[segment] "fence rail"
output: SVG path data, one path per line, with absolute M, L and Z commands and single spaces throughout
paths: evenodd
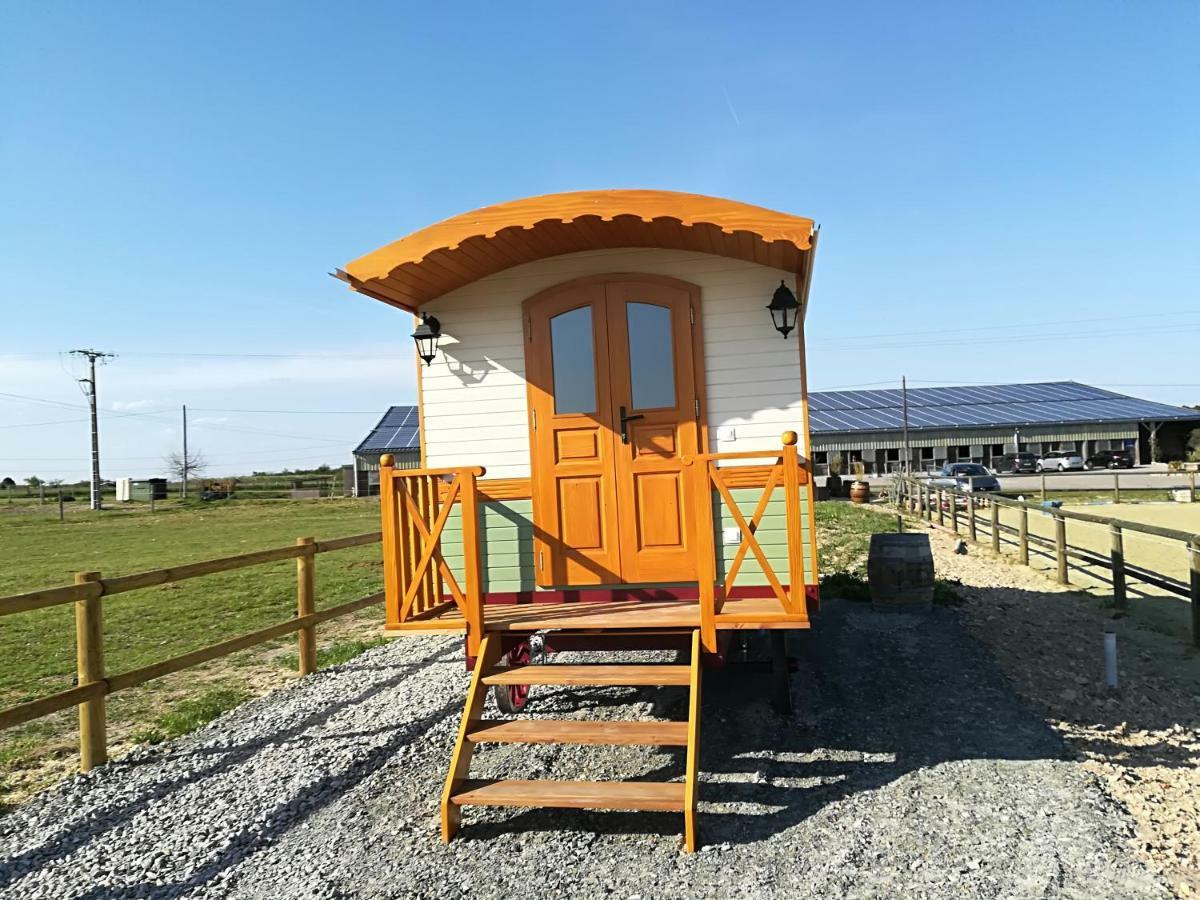
M 105 696 L 298 631 L 300 675 L 312 674 L 316 667 L 316 625 L 384 601 L 383 591 L 317 611 L 315 607 L 315 561 L 316 555 L 381 542 L 380 531 L 324 541 L 301 536 L 294 545 L 104 579 L 99 572 L 78 572 L 72 584 L 0 598 L 0 617 L 74 602 L 78 686 L 0 710 L 0 730 L 10 728 L 73 706 L 79 706 L 80 768 L 84 772 L 107 761 L 107 737 Z M 294 618 L 123 673 L 108 674 L 104 664 L 103 602 L 109 597 L 133 590 L 295 558 L 297 573 L 297 612 Z
M 895 479 L 891 498 L 897 508 L 944 528 L 949 517 L 949 531 L 961 535 L 959 508 L 961 504 L 967 520 L 967 537 L 977 542 L 979 522 L 985 522 L 992 550 L 999 554 L 1005 544 L 1016 546 L 1018 561 L 1029 566 L 1031 553 L 1054 560 L 1057 582 L 1064 585 L 1070 584 L 1070 560 L 1074 559 L 1110 573 L 1115 605 L 1123 609 L 1128 605 L 1128 582 L 1137 581 L 1189 600 L 1193 644 L 1200 648 L 1200 534 L 1156 525 L 1111 518 L 952 487 L 934 485 L 919 479 L 900 477 Z M 1181 551 L 1187 554 L 1188 582 L 1129 562 L 1126 558 L 1124 539 L 1128 532 L 1181 543 Z M 1105 527 L 1109 533 L 1110 549 L 1107 556 L 1092 548 L 1071 545 L 1067 538 L 1067 524 L 1071 520 Z M 1029 533 L 1029 514 L 1030 510 L 1053 518 L 1054 534 L 1053 538 Z M 1018 519 L 1016 527 L 999 522 L 1000 507 L 1015 509 Z M 991 510 L 987 517 L 977 515 L 981 502 Z

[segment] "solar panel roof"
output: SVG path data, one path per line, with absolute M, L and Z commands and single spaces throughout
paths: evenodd
M 419 448 L 419 418 L 416 406 L 391 406 L 372 431 L 356 448 L 355 453 L 374 453 L 391 452 L 415 449 Z
M 1075 382 L 1051 382 L 1045 383 L 915 388 L 907 390 L 909 430 L 1078 423 L 1157 421 L 1200 418 L 1200 411 L 1134 398 Z M 808 396 L 812 433 L 894 430 L 903 429 L 902 391 L 898 389 L 878 390 L 815 392 Z

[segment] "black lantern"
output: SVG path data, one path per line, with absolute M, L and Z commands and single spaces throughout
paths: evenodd
M 766 307 L 770 312 L 774 326 L 786 340 L 789 333 L 795 328 L 799 305 L 795 296 L 782 280 L 779 287 L 775 291 L 770 304 Z
M 413 333 L 412 337 L 416 345 L 418 356 L 423 360 L 427 367 L 432 361 L 436 353 L 441 331 L 440 322 L 436 317 L 421 313 L 421 322 Z

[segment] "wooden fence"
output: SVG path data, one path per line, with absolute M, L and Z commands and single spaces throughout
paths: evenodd
M 0 710 L 0 730 L 10 728 L 73 706 L 79 706 L 80 768 L 84 772 L 107 761 L 106 695 L 299 631 L 299 673 L 306 676 L 316 669 L 316 625 L 384 601 L 382 591 L 319 611 L 315 611 L 315 557 L 319 554 L 380 542 L 382 534 L 376 532 L 323 541 L 307 537 L 297 538 L 295 545 L 105 579 L 99 572 L 78 572 L 74 584 L 0 598 L 0 617 L 68 603 L 75 603 L 77 686 L 38 699 Z M 103 603 L 106 598 L 130 591 L 288 559 L 295 559 L 297 576 L 297 612 L 294 618 L 174 657 L 119 674 L 107 674 L 104 663 Z
M 1110 572 L 1115 605 L 1123 610 L 1128 604 L 1127 582 L 1137 581 L 1189 600 L 1193 643 L 1200 648 L 1200 534 L 1148 524 L 1116 519 L 979 492 L 934 485 L 919 479 L 900 477 L 895 479 L 891 499 L 899 510 L 906 511 L 958 534 L 978 543 L 981 530 L 986 533 L 993 551 L 1000 555 L 1006 545 L 1016 547 L 1018 562 L 1029 566 L 1031 551 L 1053 557 L 1058 584 L 1070 584 L 1070 560 Z M 1124 549 L 1124 536 L 1127 531 L 1180 542 L 1180 551 L 1188 555 L 1189 582 L 1184 582 L 1127 561 Z M 1093 549 L 1069 544 L 1067 531 L 1067 521 L 1084 522 L 1107 527 L 1110 537 L 1110 551 L 1106 556 Z M 1030 511 L 1053 517 L 1054 539 L 1031 534 L 1029 530 L 1029 515 Z M 1017 525 L 1013 527 L 1000 522 L 999 509 L 1006 506 L 1017 511 Z M 980 515 L 982 509 L 988 509 L 987 515 Z

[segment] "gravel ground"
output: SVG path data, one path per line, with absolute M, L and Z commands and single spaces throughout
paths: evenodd
M 1065 753 L 1061 739 L 1019 701 L 985 652 L 944 608 L 925 614 L 874 613 L 866 605 L 829 603 L 815 630 L 794 637 L 796 716 L 787 720 L 769 710 L 766 675 L 745 666 L 708 673 L 704 692 L 700 854 L 681 853 L 679 815 L 467 809 L 460 838 L 447 847 L 437 841 L 437 800 L 465 691 L 460 641 L 429 637 L 400 640 L 252 702 L 193 735 L 156 749 L 139 750 L 97 771 L 71 779 L 0 821 L 0 898 L 239 897 L 481 897 L 522 895 L 680 897 L 1159 898 L 1171 893 L 1128 849 L 1133 826 L 1120 808 Z M 525 777 L 681 777 L 682 749 L 493 747 L 478 755 L 475 772 Z M 539 715 L 684 717 L 685 690 L 543 688 L 535 701 Z
M 965 557 L 952 553 L 953 538 L 935 531 L 930 535 L 939 577 L 961 581 L 965 604 L 954 610 L 971 634 L 985 644 L 1016 691 L 1060 734 L 1082 767 L 1100 778 L 1107 792 L 1126 808 L 1136 823 L 1136 852 L 1165 877 L 1180 897 L 1200 898 L 1200 655 L 1178 636 L 1155 631 L 1143 605 L 1165 601 L 1155 598 L 1131 598 L 1132 616 L 1119 616 L 1111 606 L 1111 598 L 1069 591 L 1040 574 L 1011 562 L 997 562 L 986 549 L 974 548 Z M 1120 690 L 1110 691 L 1103 686 L 1103 632 L 1109 628 L 1117 632 Z

